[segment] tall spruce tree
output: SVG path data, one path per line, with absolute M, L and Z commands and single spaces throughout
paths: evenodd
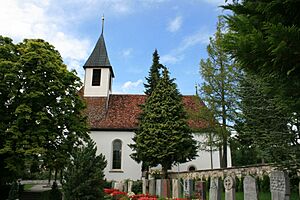
M 191 131 L 187 123 L 187 116 L 184 109 L 181 96 L 173 79 L 170 79 L 168 70 L 164 67 L 162 77 L 155 88 L 142 107 L 142 117 L 139 121 L 139 125 L 137 130 L 133 139 L 135 143 L 129 145 L 134 153 L 130 156 L 138 162 L 143 162 L 152 167 L 156 166 L 160 164 L 162 167 L 162 174 L 163 178 L 167 178 L 167 171 L 173 164 L 186 162 L 191 160 L 197 156 L 197 147 L 196 142 L 193 138 Z
M 202 77 L 204 81 L 201 88 L 200 92 L 202 100 L 204 101 L 206 105 L 213 114 L 214 118 L 220 123 L 215 123 L 215 131 L 219 137 L 220 143 L 219 147 L 221 167 L 225 167 L 226 168 L 228 164 L 227 157 L 228 140 L 230 139 L 230 130 L 232 127 L 230 122 L 233 122 L 234 117 L 236 114 L 236 106 L 237 101 L 235 93 L 235 89 L 237 85 L 237 81 L 238 73 L 234 61 L 231 60 L 229 55 L 224 50 L 223 44 L 225 24 L 223 18 L 219 16 L 219 20 L 217 26 L 217 30 L 213 38 L 210 38 L 210 43 L 207 48 L 209 58 L 205 60 L 201 58 L 200 65 L 200 72 Z
M 101 154 L 96 156 L 97 149 L 94 142 L 91 140 L 89 140 L 86 146 L 79 147 L 74 149 L 72 153 L 72 159 L 67 166 L 65 174 L 64 173 L 65 182 L 63 185 L 64 196 L 66 200 L 90 200 L 103 199 L 104 197 L 103 189 L 104 183 L 104 168 L 106 167 L 107 163 L 104 156 Z
M 155 88 L 160 78 L 160 69 L 162 69 L 162 65 L 159 62 L 159 56 L 157 50 L 156 48 L 153 54 L 153 62 L 151 68 L 150 66 L 149 76 L 147 77 L 146 78 L 147 83 L 144 84 L 145 90 L 145 94 L 147 95 L 151 95 L 151 94 Z

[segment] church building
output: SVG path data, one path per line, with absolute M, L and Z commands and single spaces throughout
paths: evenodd
M 146 95 L 142 94 L 138 95 L 128 94 L 113 94 L 112 89 L 113 79 L 115 78 L 114 71 L 109 59 L 104 39 L 103 28 L 102 26 L 102 32 L 92 52 L 83 67 L 85 71 L 84 80 L 84 86 L 81 91 L 87 106 L 86 113 L 90 130 L 90 136 L 96 142 L 97 148 L 97 153 L 102 153 L 105 157 L 107 161 L 107 166 L 104 171 L 106 179 L 118 181 L 126 179 L 136 180 L 141 178 L 142 174 L 141 169 L 141 164 L 136 163 L 130 156 L 133 150 L 127 145 L 133 143 L 134 131 L 136 130 L 138 121 L 137 119 L 141 111 L 139 105 L 145 103 Z M 170 171 L 177 172 L 216 168 L 220 168 L 219 152 L 199 151 L 198 156 L 195 160 L 173 167 Z M 187 112 L 199 110 L 204 104 L 199 99 L 192 95 L 188 96 L 184 95 L 183 100 L 184 105 Z M 199 130 L 205 126 L 205 122 L 195 119 L 189 119 L 188 123 L 193 130 Z M 195 132 L 193 138 L 202 143 L 204 138 Z M 231 159 L 229 152 L 228 161 L 229 166 L 231 166 Z

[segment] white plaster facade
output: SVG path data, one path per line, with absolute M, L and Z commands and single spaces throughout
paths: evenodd
M 133 152 L 128 145 L 129 144 L 133 143 L 132 139 L 134 135 L 134 132 L 126 131 L 91 131 L 90 135 L 92 139 L 96 142 L 98 154 L 102 153 L 105 157 L 107 161 L 107 166 L 104 171 L 106 179 L 111 180 L 120 181 L 126 179 L 136 180 L 141 179 L 142 174 L 141 171 L 141 164 L 136 163 L 129 155 Z M 186 163 L 181 164 L 177 166 L 173 166 L 171 171 L 176 172 L 188 171 L 190 166 L 195 166 L 196 170 L 205 169 L 211 169 L 210 158 L 210 151 L 199 151 L 198 156 L 193 160 Z M 117 139 L 122 140 L 122 146 L 121 169 L 119 170 L 112 170 L 112 142 Z M 212 153 L 213 157 L 213 168 L 220 168 L 219 155 L 219 151 L 215 151 Z M 228 166 L 231 167 L 231 157 L 230 150 L 228 147 Z M 203 141 L 204 137 L 194 134 L 194 138 L 198 141 Z
M 92 82 L 93 72 L 94 69 L 100 69 L 98 68 L 87 68 L 85 69 L 84 86 L 84 96 L 95 97 L 107 97 L 111 92 L 112 76 L 110 69 L 111 68 L 101 68 L 101 75 L 100 82 L 100 86 L 92 86 Z

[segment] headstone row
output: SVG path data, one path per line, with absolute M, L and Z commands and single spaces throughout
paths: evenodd
M 191 179 L 178 180 L 176 179 L 171 180 L 167 179 L 153 179 L 147 180 L 143 179 L 143 194 L 148 193 L 151 195 L 156 195 L 160 197 L 185 198 L 192 198 L 202 200 L 206 200 L 206 187 L 205 182 L 201 181 L 195 181 Z M 210 178 L 209 200 L 221 200 L 222 188 L 223 186 L 225 190 L 225 200 L 236 200 L 235 194 L 236 188 L 235 176 L 226 176 L 222 184 L 221 178 L 215 177 Z M 279 171 L 273 171 L 270 175 L 270 188 L 271 192 L 272 200 L 290 200 L 290 190 L 289 179 L 287 173 Z M 248 175 L 244 179 L 243 186 L 244 196 L 244 200 L 258 200 L 258 189 L 256 181 L 254 177 Z M 123 183 L 114 183 L 114 188 L 123 191 L 130 192 L 132 188 L 133 181 L 128 181 L 127 184 Z

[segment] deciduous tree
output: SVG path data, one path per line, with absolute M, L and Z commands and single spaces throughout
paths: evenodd
M 212 113 L 213 117 L 218 123 L 215 123 L 214 130 L 221 142 L 219 147 L 221 166 L 226 168 L 228 163 L 227 160 L 228 152 L 227 154 L 228 142 L 230 138 L 230 130 L 232 130 L 232 123 L 236 114 L 237 100 L 235 93 L 235 89 L 237 85 L 238 77 L 238 72 L 235 63 L 225 51 L 223 46 L 224 32 L 225 26 L 223 18 L 220 17 L 217 26 L 217 30 L 213 38 L 210 38 L 210 43 L 207 48 L 209 58 L 200 60 L 200 72 L 204 81 L 201 88 L 200 93 L 201 98 L 205 103 L 211 113 Z
M 74 71 L 70 72 L 64 64 L 58 51 L 50 44 L 40 39 L 26 39 L 22 42 L 16 45 L 8 38 L 1 37 L 1 47 L 0 74 L 1 78 L 0 83 L 1 88 L 8 87 L 0 92 L 1 99 L 0 112 L 6 114 L 1 116 L 1 121 L 0 134 L 3 140 L 1 138 L 0 154 L 5 157 L 5 167 L 12 171 L 16 177 L 19 177 L 25 163 L 33 159 L 43 160 L 45 165 L 57 169 L 62 168 L 64 164 L 60 160 L 66 160 L 70 157 L 69 153 L 73 147 L 81 143 L 81 141 L 88 138 L 86 122 L 85 117 L 81 114 L 84 108 L 84 104 L 78 94 L 78 90 L 81 85 L 80 79 L 76 75 Z

